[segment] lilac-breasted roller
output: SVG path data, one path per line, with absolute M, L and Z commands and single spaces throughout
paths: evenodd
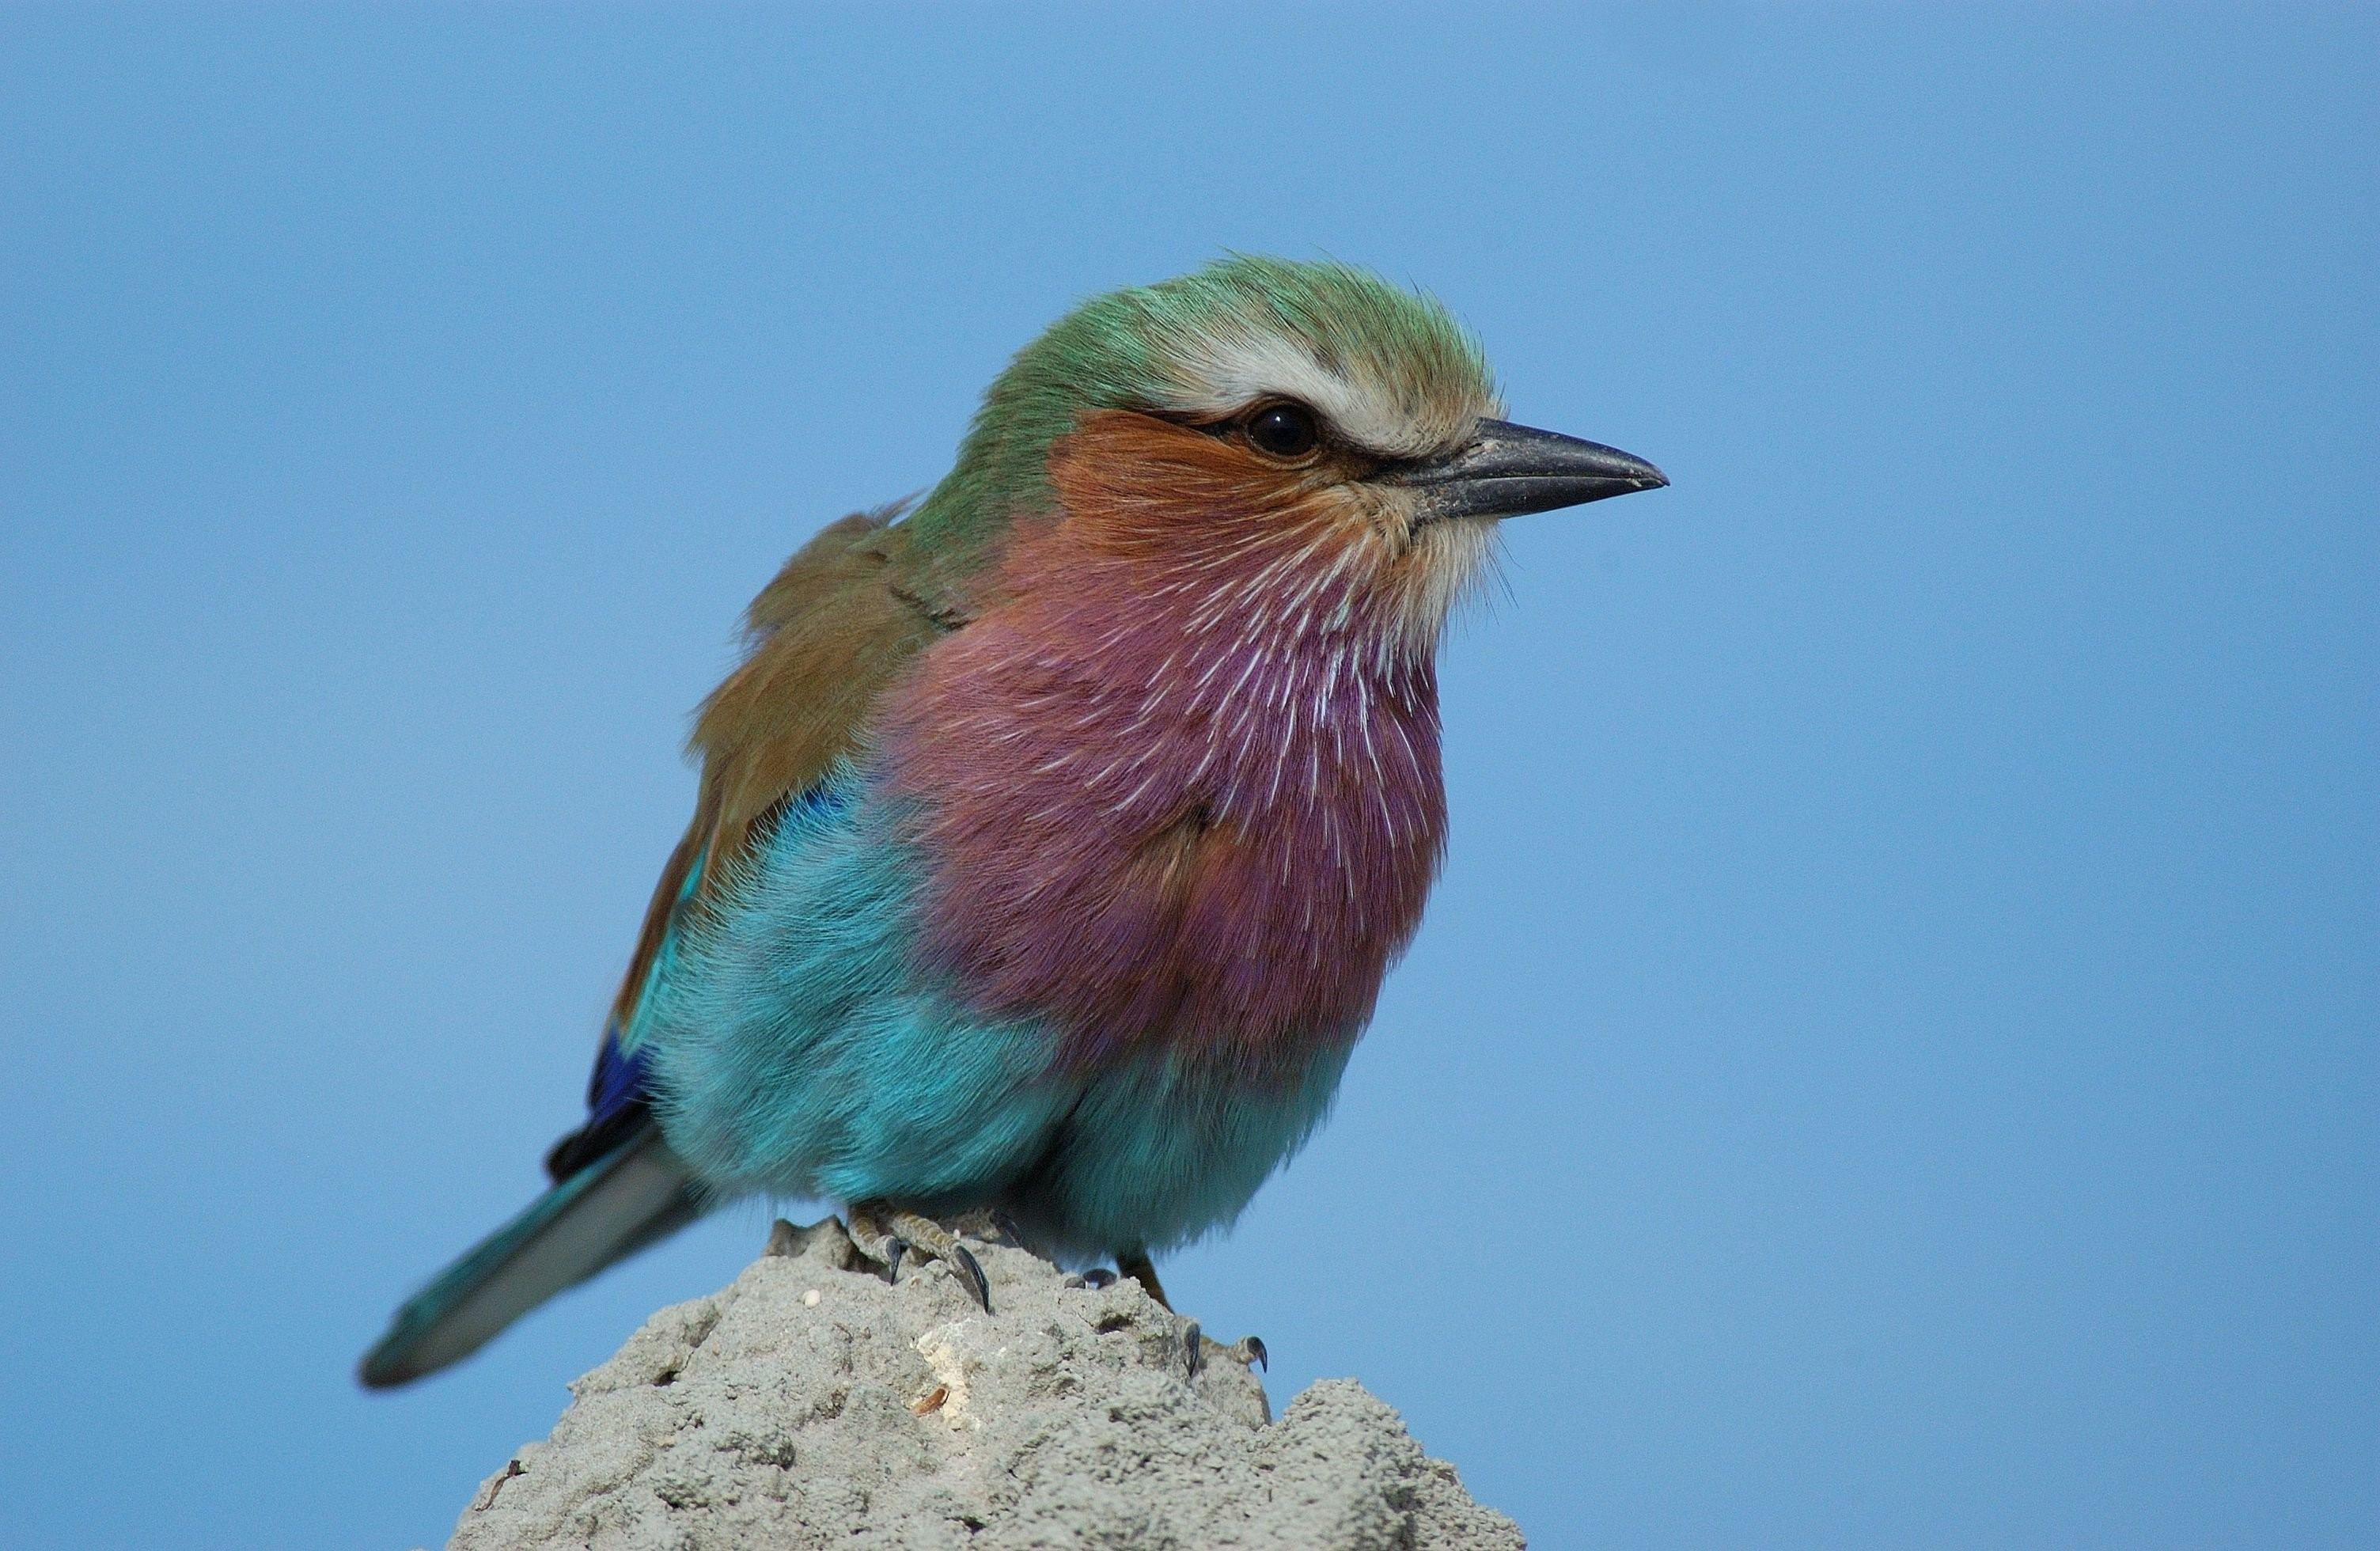
M 462 1359 L 536 1304 L 727 1200 L 755 1193 L 843 1202 L 863 1251 L 896 1268 L 904 1250 L 943 1260 L 989 1303 L 974 1257 L 938 1219 L 979 1210 L 1002 1214 L 1025 1242 L 1078 1262 L 1109 1256 L 1156 1288 L 1148 1257 L 1227 1224 L 1322 1118 L 1390 965 L 1417 926 L 1445 833 L 1434 655 L 1450 611 L 1491 552 L 1500 519 L 1663 486 L 1657 467 L 1607 446 L 1507 423 L 1477 345 L 1437 303 L 1345 266 L 1232 257 L 1184 277 L 1090 300 L 1028 345 L 993 383 L 951 471 L 916 507 L 844 517 L 799 550 L 748 609 L 749 654 L 702 706 L 691 739 L 702 773 L 692 823 L 664 868 L 601 1043 L 585 1124 L 550 1152 L 551 1190 L 409 1300 L 360 1369 L 367 1385 L 398 1385 Z

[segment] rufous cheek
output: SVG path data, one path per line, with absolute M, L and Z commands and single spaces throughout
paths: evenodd
M 1087 416 L 1075 432 L 1055 443 L 1049 457 L 1049 474 L 1062 508 L 1061 521 L 1083 541 L 1104 551 L 1152 559 L 1215 546 L 1255 541 L 1308 524 L 1326 513 L 1337 491 L 1313 470 L 1274 465 L 1239 443 L 1153 417 L 1126 411 L 1104 411 Z

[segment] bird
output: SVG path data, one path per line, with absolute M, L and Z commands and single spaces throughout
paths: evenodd
M 727 1202 L 757 1195 L 842 1203 L 857 1249 L 885 1271 L 941 1261 L 989 1311 L 989 1283 L 950 1221 L 979 1212 L 1067 1265 L 1113 1264 L 1162 1301 L 1154 1258 L 1226 1227 L 1323 1119 L 1390 967 L 1415 933 L 1443 854 L 1447 820 L 1435 656 L 1451 614 L 1491 563 L 1502 520 L 1666 486 L 1658 467 L 1608 445 L 1510 422 L 1477 340 L 1434 297 L 1344 263 L 1230 254 L 1184 275 L 1087 299 L 1017 354 L 990 386 L 947 474 L 919 500 L 842 517 L 798 549 L 747 608 L 745 656 L 697 710 L 688 747 L 701 772 L 691 821 L 662 870 L 601 1034 L 583 1124 L 550 1150 L 550 1189 L 406 1301 L 358 1368 L 366 1387 L 396 1387 L 459 1362 L 542 1302 Z

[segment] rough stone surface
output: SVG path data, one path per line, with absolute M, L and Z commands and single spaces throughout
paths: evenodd
M 608 1362 L 574 1385 L 575 1398 L 546 1443 L 528 1445 L 477 1491 L 450 1544 L 466 1551 L 565 1546 L 607 1551 L 810 1548 L 1276 1548 L 1280 1551 L 1516 1548 L 1524 1544 L 1512 1521 L 1471 1501 L 1450 1465 L 1427 1458 L 1391 1410 L 1351 1379 L 1318 1382 L 1271 1422 L 1261 1385 L 1232 1351 L 1208 1340 L 1195 1381 L 1184 1362 L 1188 1322 L 1161 1308 L 1131 1278 L 1095 1290 L 1018 1248 L 972 1241 L 991 1283 L 994 1315 L 985 1316 L 941 1266 L 910 1266 L 893 1287 L 866 1266 L 832 1219 L 804 1230 L 779 1224 L 767 1254 L 720 1293 L 659 1312 Z

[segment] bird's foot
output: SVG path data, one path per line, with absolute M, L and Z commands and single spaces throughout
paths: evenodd
M 880 1203 L 852 1204 L 847 1212 L 848 1235 L 863 1255 L 885 1268 L 888 1281 L 897 1281 L 902 1260 L 910 1254 L 944 1263 L 988 1315 L 990 1311 L 988 1279 L 975 1256 L 949 1229 L 925 1216 Z
M 1210 1351 L 1230 1358 L 1245 1367 L 1257 1366 L 1269 1370 L 1269 1354 L 1265 1344 L 1259 1338 L 1248 1336 L 1234 1343 L 1224 1343 L 1205 1339 L 1198 1322 L 1189 1321 L 1183 1333 L 1184 1355 L 1186 1376 L 1194 1380 L 1204 1366 Z
M 1197 1321 L 1187 1321 L 1182 1334 L 1182 1355 L 1186 1375 L 1194 1380 L 1204 1365 L 1210 1349 L 1241 1363 L 1269 1368 L 1269 1353 L 1261 1339 L 1251 1336 L 1231 1344 L 1206 1339 Z M 1137 1280 L 1148 1296 L 1171 1313 L 1171 1304 L 1147 1253 L 1135 1251 L 1118 1254 L 1117 1265 L 1120 1275 Z M 1084 1285 L 1096 1288 L 1111 1284 L 1116 1278 L 1100 1269 L 1084 1274 Z

